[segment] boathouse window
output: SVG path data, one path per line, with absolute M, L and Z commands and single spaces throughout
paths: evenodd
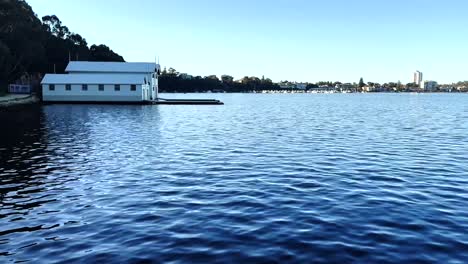
M 49 90 L 51 91 L 55 91 L 55 85 L 53 84 L 49 84 Z
M 99 91 L 104 91 L 104 85 L 103 84 L 99 84 Z
M 117 91 L 120 91 L 120 85 L 116 84 L 114 88 L 116 92 Z
M 67 91 L 70 91 L 71 89 L 71 85 L 70 84 L 66 84 L 66 87 L 65 87 Z
M 132 84 L 134 85 L 131 85 L 131 91 L 136 91 L 136 85 Z
M 89 90 L 88 89 L 88 85 L 87 84 L 83 84 L 82 86 L 82 90 L 85 91 Z

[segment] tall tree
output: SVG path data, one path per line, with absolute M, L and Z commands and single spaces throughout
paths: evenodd
M 70 57 L 74 59 L 108 61 L 124 61 L 124 59 L 105 45 L 94 45 L 89 48 L 85 38 L 77 34 L 72 32 L 62 23 L 56 15 L 44 16 L 41 21 L 35 14 L 30 6 L 23 0 L 0 0 L 0 89 L 6 89 L 6 84 L 13 82 L 23 75 L 29 73 L 42 73 L 52 72 L 55 67 L 57 73 L 63 72 Z
M 234 78 L 232 76 L 228 75 L 222 75 L 221 78 L 222 82 L 225 83 L 232 83 Z
M 108 46 L 102 44 L 100 45 L 92 45 L 90 48 L 90 60 L 93 61 L 109 61 L 124 62 L 124 61 L 123 57 L 111 50 Z
M 2 82 L 9 83 L 15 80 L 28 71 L 38 71 L 42 69 L 46 59 L 44 55 L 44 47 L 45 33 L 42 27 L 41 21 L 37 18 L 29 5 L 25 1 L 13 0 L 2 0 L 0 3 L 0 40 L 2 63 L 3 64 L 0 68 L 0 74 Z M 3 88 L 5 89 L 5 85 L 3 84 Z
M 359 81 L 358 87 L 361 88 L 363 88 L 365 85 L 363 78 L 361 77 Z

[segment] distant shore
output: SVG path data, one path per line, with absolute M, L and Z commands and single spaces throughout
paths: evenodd
M 427 94 L 468 94 L 468 92 L 462 91 L 368 91 L 370 92 L 364 91 L 352 91 L 344 90 L 346 91 L 330 90 L 319 90 L 321 91 L 315 90 L 263 90 L 259 91 L 250 91 L 238 92 L 216 91 L 187 92 L 177 91 L 160 91 L 160 93 L 178 94 L 193 93 L 201 94 L 208 93 L 245 93 L 250 94 L 248 93 L 265 94 L 332 94 L 336 93 L 347 94 L 360 94 L 364 93 L 367 94 L 390 93 L 394 94 L 401 93 L 405 93 L 412 94 L 416 93 Z

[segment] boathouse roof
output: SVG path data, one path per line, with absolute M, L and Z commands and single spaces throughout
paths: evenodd
M 79 61 L 70 61 L 68 65 L 64 71 L 72 73 L 80 72 L 87 73 L 85 72 L 102 73 L 150 73 L 155 72 L 156 69 L 159 69 L 159 65 L 154 63 L 136 62 L 101 62 Z
M 46 74 L 42 80 L 40 84 L 123 84 L 121 85 L 130 84 L 143 84 L 145 81 L 145 77 L 139 74 Z

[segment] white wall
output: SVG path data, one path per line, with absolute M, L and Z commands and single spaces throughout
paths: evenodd
M 147 83 L 146 85 L 142 85 L 142 92 L 143 100 L 146 101 L 150 100 L 150 87 Z
M 136 86 L 136 91 L 131 91 L 131 85 L 120 85 L 120 91 L 115 91 L 114 85 L 104 85 L 104 91 L 98 91 L 98 84 L 88 84 L 88 91 L 82 91 L 82 85 L 71 85 L 71 90 L 67 92 L 65 84 L 55 84 L 55 91 L 49 91 L 49 84 L 42 84 L 43 97 L 43 101 L 61 101 L 94 102 L 134 102 L 143 101 L 142 84 Z
M 152 74 L 153 76 L 154 72 L 145 73 L 125 72 L 93 72 L 69 71 L 68 74 L 79 75 L 100 74 L 117 74 L 115 75 L 122 74 L 140 75 L 145 78 L 146 78 L 147 83 L 150 83 L 150 87 L 149 96 L 147 99 L 144 95 L 143 97 L 146 98 L 143 100 L 149 100 L 153 97 L 154 100 L 157 96 L 158 97 L 157 91 L 158 87 L 158 81 L 157 77 L 153 79 Z

